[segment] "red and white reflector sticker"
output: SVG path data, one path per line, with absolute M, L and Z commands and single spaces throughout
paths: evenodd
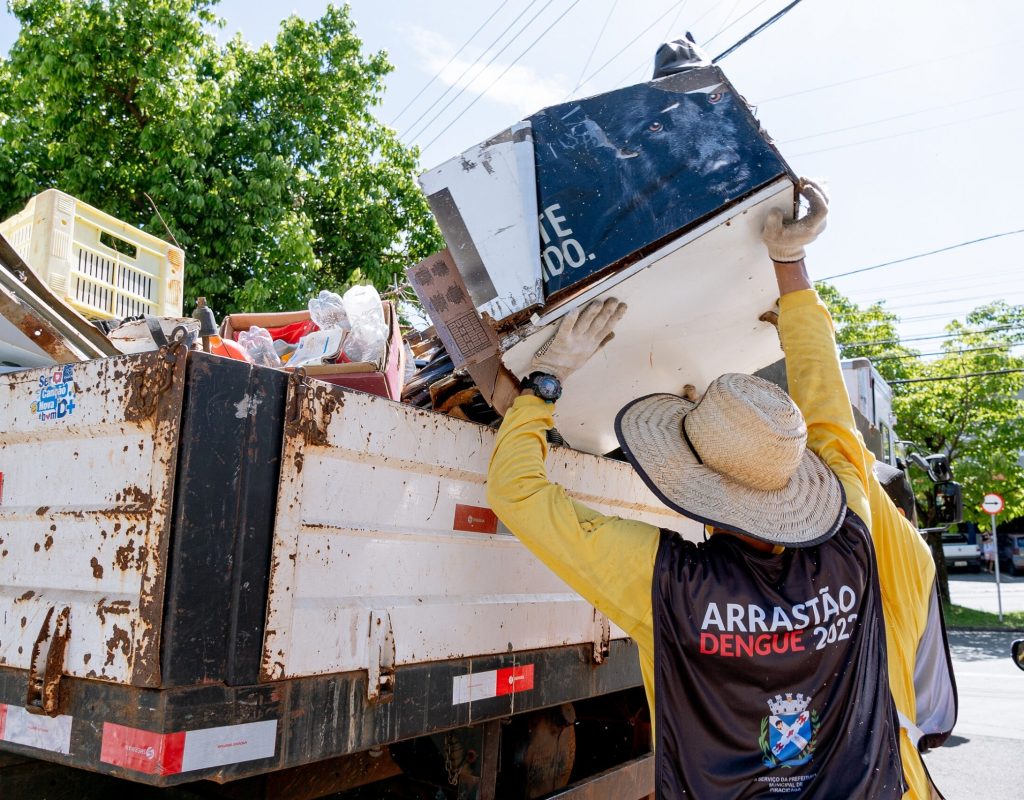
M 457 676 L 453 679 L 453 705 L 465 703 L 534 689 L 534 665 L 528 664 L 480 673 Z
M 162 734 L 111 723 L 104 723 L 100 758 L 102 762 L 148 774 L 169 775 L 270 757 L 275 755 L 277 720 L 266 721 Z
M 50 717 L 29 713 L 24 707 L 0 704 L 0 740 L 63 754 L 70 754 L 72 717 L 65 715 Z

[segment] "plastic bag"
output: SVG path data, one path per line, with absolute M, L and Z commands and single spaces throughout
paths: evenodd
M 344 355 L 353 362 L 375 361 L 383 357 L 388 335 L 388 331 L 384 316 L 380 295 L 373 286 L 354 286 L 347 291 L 342 299 L 351 331 L 344 347 Z
M 334 329 L 349 330 L 351 326 L 345 303 L 342 297 L 335 293 L 327 290 L 322 290 L 317 297 L 310 300 L 308 306 L 311 318 L 321 330 L 330 330 Z
M 255 364 L 266 367 L 279 368 L 283 365 L 275 349 L 271 334 L 264 328 L 255 326 L 246 331 L 239 332 L 238 343 L 249 355 Z

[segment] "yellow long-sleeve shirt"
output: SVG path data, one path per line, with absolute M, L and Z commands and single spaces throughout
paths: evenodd
M 627 632 L 636 641 L 648 703 L 654 708 L 654 641 L 651 587 L 660 531 L 647 523 L 605 516 L 569 498 L 562 487 L 548 481 L 544 465 L 547 452 L 546 431 L 553 426 L 553 406 L 535 397 L 519 397 L 502 423 L 488 474 L 488 498 L 494 512 L 533 553 L 578 593 Z M 842 481 L 850 508 L 867 523 L 875 546 L 885 619 L 890 687 L 897 708 L 912 720 L 916 705 L 913 678 L 916 649 L 925 626 L 934 568 L 929 551 L 914 528 L 900 515 L 872 473 L 873 458 L 857 432 L 836 351 L 834 333 L 828 312 L 812 289 L 785 294 L 780 301 L 779 329 L 786 358 L 790 393 L 804 415 L 808 430 L 808 447 L 820 456 Z M 908 791 L 906 798 L 925 800 L 932 796 L 919 754 L 904 732 L 901 736 L 901 752 Z

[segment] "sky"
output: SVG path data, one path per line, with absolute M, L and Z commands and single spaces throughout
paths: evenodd
M 808 251 L 808 268 L 815 280 L 1024 228 L 1024 48 L 1024 4 L 1016 0 L 805 0 L 719 64 L 747 101 L 796 173 L 825 181 L 831 200 L 828 229 Z M 395 68 L 377 117 L 422 149 L 422 168 L 431 168 L 545 106 L 647 80 L 656 46 L 689 30 L 713 57 L 787 5 L 789 0 L 494 0 L 482 3 L 463 0 L 351 0 L 351 12 L 366 52 L 385 50 Z M 1024 232 L 834 280 L 835 286 L 861 304 L 882 300 L 901 317 L 900 333 L 907 338 L 939 334 L 948 321 L 992 299 L 1024 304 Z M 322 0 L 222 0 L 217 9 L 227 24 L 217 34 L 222 40 L 239 32 L 254 45 L 272 40 L 285 16 L 318 17 L 328 4 Z M 0 16 L 0 52 L 6 52 L 17 35 L 17 22 L 7 13 Z M 940 339 L 913 341 L 923 352 L 939 349 Z

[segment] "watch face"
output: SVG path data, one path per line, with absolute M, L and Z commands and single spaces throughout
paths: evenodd
M 551 375 L 537 374 L 533 379 L 535 390 L 538 396 L 545 400 L 556 400 L 561 394 L 562 387 L 559 380 L 555 377 Z

